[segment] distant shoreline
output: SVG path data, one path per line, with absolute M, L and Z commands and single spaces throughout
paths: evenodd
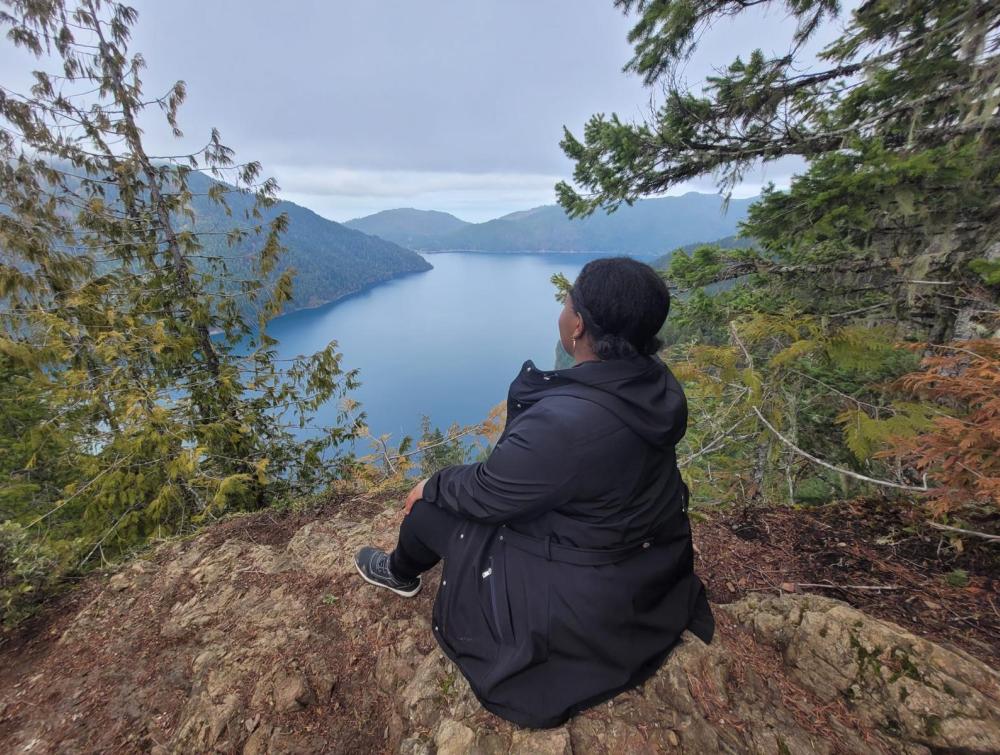
M 445 250 L 429 250 L 409 249 L 420 255 L 428 255 L 450 253 L 507 255 L 522 254 L 563 254 L 620 255 L 643 258 L 656 258 L 662 255 L 652 253 L 633 253 L 617 251 L 551 250 L 508 250 L 504 251 L 455 249 Z M 414 274 L 429 272 L 429 270 L 410 270 L 393 274 L 385 278 L 365 284 L 359 288 L 345 293 L 334 298 L 306 306 L 302 306 L 287 310 L 281 312 L 277 317 L 283 317 L 305 311 L 314 310 L 334 304 L 340 303 L 350 298 L 366 292 L 375 287 L 384 283 Z M 209 330 L 211 336 L 222 335 L 224 331 L 214 328 Z
M 273 320 L 300 312 L 318 309 L 333 304 L 339 303 L 345 300 L 363 293 L 381 284 L 414 274 L 430 272 L 430 270 L 411 270 L 392 274 L 385 278 L 365 284 L 359 288 L 345 293 L 334 298 L 317 303 L 286 310 L 278 314 Z M 224 331 L 217 328 L 211 328 L 209 332 L 211 336 L 223 335 Z
M 359 288 L 345 293 L 329 300 L 307 306 L 300 307 L 290 310 L 284 311 L 278 316 L 283 316 L 293 314 L 297 312 L 318 309 L 332 304 L 339 303 L 345 300 L 363 293 L 381 284 L 415 274 L 430 272 L 430 270 L 411 270 L 396 273 L 376 281 L 365 284 Z
M 493 250 L 455 249 L 434 250 L 412 249 L 410 250 L 420 254 L 465 253 L 478 254 L 496 254 L 500 255 L 517 254 L 590 254 L 621 255 L 635 257 L 657 257 L 663 253 L 647 252 L 627 252 L 607 250 L 502 250 Z

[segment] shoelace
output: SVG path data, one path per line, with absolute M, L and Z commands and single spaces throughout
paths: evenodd
M 371 571 L 378 576 L 382 578 L 390 581 L 398 585 L 409 584 L 400 580 L 393 575 L 389 567 L 389 558 L 387 554 L 381 553 L 377 553 L 372 558 L 370 565 Z
M 391 572 L 389 572 L 387 562 L 388 560 L 384 553 L 373 553 L 369 566 L 374 575 L 383 578 L 392 578 Z

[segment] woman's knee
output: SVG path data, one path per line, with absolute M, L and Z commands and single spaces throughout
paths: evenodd
M 460 518 L 423 499 L 418 499 L 413 505 L 410 512 L 405 516 L 400 529 L 408 534 L 412 535 L 422 543 L 444 556 L 443 550 L 453 531 L 461 522 Z

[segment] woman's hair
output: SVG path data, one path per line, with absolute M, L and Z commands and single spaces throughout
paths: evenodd
M 569 292 L 572 306 L 583 319 L 586 329 L 591 335 L 595 355 L 602 360 L 630 357 L 638 354 L 651 355 L 659 351 L 664 345 L 657 335 L 669 312 L 670 298 L 666 284 L 659 274 L 649 265 L 628 257 L 620 256 L 593 260 L 584 266 Z

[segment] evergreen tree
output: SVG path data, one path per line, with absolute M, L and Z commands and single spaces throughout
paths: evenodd
M 462 429 L 456 422 L 449 428 L 448 437 L 437 427 L 432 429 L 429 415 L 421 415 L 421 436 L 418 446 L 422 451 L 420 458 L 420 467 L 422 476 L 427 477 L 444 467 L 466 463 L 468 454 L 461 440 Z
M 69 544 L 72 555 L 63 566 L 74 569 L 235 509 L 250 509 L 315 487 L 337 476 L 343 457 L 328 454 L 356 434 L 364 415 L 339 414 L 336 426 L 297 436 L 318 406 L 358 385 L 356 370 L 343 371 L 335 340 L 315 355 L 279 361 L 266 326 L 291 296 L 293 270 L 274 277 L 286 216 L 263 217 L 278 188 L 256 162 L 237 163 L 214 129 L 203 148 L 179 157 L 156 157 L 145 146 L 141 124 L 158 110 L 179 138 L 178 110 L 186 95 L 183 81 L 158 98 L 143 94 L 143 57 L 127 48 L 137 13 L 127 6 L 95 0 L 6 0 L 0 17 L 9 41 L 56 70 L 35 70 L 30 92 L 0 91 L 0 275 L 2 396 L 0 506 L 22 532 L 11 543 Z M 234 283 L 223 254 L 206 254 L 207 241 L 191 228 L 192 177 L 199 168 L 228 183 L 214 183 L 200 200 L 230 207 L 227 196 L 241 198 L 230 228 L 212 232 L 248 253 L 240 268 L 248 274 Z
M 650 123 L 624 123 L 616 116 L 595 115 L 586 125 L 582 142 L 567 130 L 561 146 L 576 163 L 574 177 L 584 194 L 562 181 L 557 187 L 560 202 L 571 215 L 579 216 L 663 191 L 696 176 L 715 174 L 722 190 L 730 190 L 754 166 L 792 154 L 807 159 L 809 168 L 786 192 L 768 188 L 743 229 L 760 244 L 760 251 L 722 250 L 705 272 L 716 280 L 760 272 L 755 285 L 769 287 L 772 311 L 789 303 L 810 314 L 841 313 L 862 307 L 900 325 L 899 333 L 938 340 L 975 334 L 969 313 L 997 304 L 997 287 L 987 292 L 970 264 L 996 252 L 1000 239 L 996 190 L 1000 167 L 998 97 L 1000 82 L 1000 7 L 988 0 L 915 0 L 911 2 L 866 1 L 853 12 L 847 30 L 820 54 L 820 65 L 809 67 L 801 45 L 840 12 L 836 0 L 778 1 L 799 22 L 787 54 L 771 58 L 759 50 L 706 80 L 704 92 L 678 86 L 675 68 L 693 51 L 702 32 L 716 20 L 766 3 L 737 0 L 617 0 L 616 6 L 639 17 L 629 36 L 636 52 L 625 68 L 664 88 L 664 100 Z
M 934 418 L 950 409 L 938 393 L 930 403 L 899 392 L 892 380 L 916 368 L 919 356 L 897 345 L 903 338 L 931 342 L 996 335 L 1000 291 L 996 270 L 1000 245 L 1000 151 L 996 150 L 1000 125 L 1000 6 L 986 0 L 868 0 L 853 11 L 843 34 L 823 50 L 816 65 L 804 60 L 803 44 L 841 13 L 837 0 L 773 0 L 798 21 L 786 55 L 739 57 L 697 91 L 679 85 L 678 67 L 694 50 L 701 35 L 714 21 L 767 3 L 738 0 L 616 0 L 615 5 L 638 18 L 629 36 L 635 53 L 625 68 L 664 90 L 663 100 L 650 122 L 630 123 L 600 114 L 590 118 L 579 140 L 566 129 L 561 145 L 575 164 L 575 184 L 558 183 L 559 201 L 570 215 L 583 216 L 664 191 L 697 176 L 713 175 L 727 194 L 755 166 L 793 154 L 805 159 L 807 167 L 786 192 L 768 186 L 740 230 L 756 244 L 749 248 L 702 247 L 673 253 L 668 275 L 680 296 L 671 316 L 671 360 L 690 394 L 692 420 L 680 461 L 707 499 L 744 501 L 803 500 L 849 494 L 856 483 L 912 493 L 937 485 L 930 441 L 901 455 L 878 453 L 902 438 L 929 438 Z M 967 487 L 971 504 L 993 486 Z M 980 443 L 972 453 L 989 454 L 996 449 Z

